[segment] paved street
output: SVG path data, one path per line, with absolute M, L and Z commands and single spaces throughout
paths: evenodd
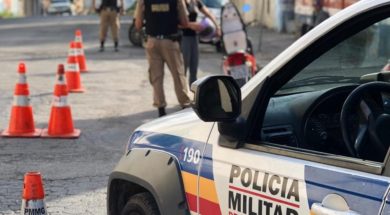
M 108 176 L 123 153 L 130 133 L 138 126 L 157 117 L 157 111 L 152 106 L 152 91 L 148 80 L 147 65 L 143 48 L 132 47 L 127 38 L 127 30 L 130 24 L 130 17 L 123 18 L 119 53 L 114 52 L 111 38 L 107 42 L 105 53 L 98 53 L 98 18 L 93 16 L 84 17 L 49 17 L 8 20 L 0 20 L 0 131 L 8 126 L 10 110 L 12 105 L 14 85 L 18 77 L 16 71 L 18 63 L 22 60 L 26 63 L 28 80 L 36 127 L 41 128 L 47 127 L 57 64 L 66 62 L 69 42 L 74 38 L 74 30 L 82 29 L 89 73 L 82 74 L 82 83 L 86 89 L 86 93 L 69 95 L 75 127 L 83 130 L 80 139 L 70 140 L 46 139 L 12 139 L 0 138 L 0 214 L 19 214 L 24 173 L 30 171 L 40 171 L 43 177 L 46 196 L 45 200 L 49 214 L 106 214 L 106 188 Z M 294 36 L 276 34 L 268 30 L 263 30 L 261 50 L 257 55 L 259 61 L 262 66 L 294 40 Z M 211 74 L 221 74 L 222 55 L 209 45 L 201 45 L 199 77 Z M 166 71 L 165 86 L 169 114 L 180 110 L 176 99 L 170 74 Z M 261 38 L 254 29 L 253 34 L 255 38 Z M 258 41 L 254 41 L 254 45 L 258 47 Z

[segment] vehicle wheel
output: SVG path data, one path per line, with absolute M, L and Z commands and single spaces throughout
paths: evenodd
M 133 22 L 130 27 L 128 32 L 128 36 L 129 40 L 133 45 L 137 46 L 142 47 L 143 40 L 142 37 L 141 33 L 136 30 L 134 22 Z
M 135 195 L 130 198 L 123 209 L 121 213 L 121 215 L 157 215 L 161 214 L 159 213 L 157 205 L 153 197 L 150 193 L 144 192 L 145 193 L 140 193 Z

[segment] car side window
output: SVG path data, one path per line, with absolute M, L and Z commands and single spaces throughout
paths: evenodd
M 383 162 L 384 157 L 376 158 L 371 155 L 352 154 L 347 142 L 360 141 L 367 145 L 380 143 L 369 134 L 361 131 L 362 127 L 369 129 L 378 130 L 378 127 L 368 125 L 369 117 L 365 119 L 360 102 L 348 115 L 344 123 L 348 125 L 343 134 L 342 130 L 341 115 L 344 103 L 353 90 L 364 83 L 376 80 L 379 76 L 369 75 L 373 73 L 390 72 L 390 17 L 375 23 L 344 40 L 323 54 L 319 56 L 279 89 L 270 99 L 266 112 L 261 133 L 263 141 L 278 146 L 284 146 L 296 148 L 300 150 L 307 150 Z M 376 108 L 380 109 L 380 114 L 390 114 L 390 94 L 386 92 L 368 92 L 362 97 L 362 101 L 372 101 Z M 390 77 L 385 75 L 385 81 L 390 82 Z M 386 143 L 383 149 L 387 151 L 388 144 Z M 374 105 L 368 104 L 370 108 Z

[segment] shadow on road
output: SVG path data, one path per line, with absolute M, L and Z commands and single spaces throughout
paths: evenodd
M 104 196 L 104 202 L 100 203 L 104 206 L 105 202 L 105 191 L 109 174 L 124 153 L 130 134 L 140 125 L 156 118 L 157 112 L 153 110 L 128 115 L 87 120 L 74 120 L 75 127 L 82 130 L 82 134 L 79 139 L 62 140 L 46 139 L 30 139 L 12 138 L 10 139 L 0 138 L 0 160 L 2 173 L 0 177 L 0 191 L 3 196 L 8 196 L 8 201 L 0 201 L 0 212 L 20 210 L 21 200 L 21 194 L 23 186 L 23 177 L 26 172 L 31 171 L 40 171 L 44 181 L 44 186 L 46 194 L 46 201 L 58 202 L 65 201 L 69 197 L 81 195 L 80 199 L 85 195 L 97 195 Z M 167 108 L 167 113 L 173 113 L 180 110 L 180 107 Z M 36 124 L 36 127 L 41 128 L 47 127 L 46 123 Z M 10 200 L 14 204 L 9 204 Z M 50 213 L 50 206 L 48 209 Z

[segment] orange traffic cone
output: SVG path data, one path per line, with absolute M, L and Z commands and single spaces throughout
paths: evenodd
M 390 59 L 389 59 L 387 64 L 383 67 L 382 71 L 385 72 L 390 72 Z
M 55 138 L 75 138 L 79 137 L 81 133 L 79 129 L 74 129 L 73 124 L 70 106 L 67 103 L 67 99 L 68 93 L 67 86 L 64 79 L 64 67 L 61 63 L 59 66 L 58 64 L 57 78 L 57 82 L 54 89 L 54 96 L 52 104 L 51 111 L 48 128 L 43 130 L 42 137 Z
M 67 60 L 66 71 L 65 76 L 66 74 L 66 79 L 69 92 L 71 92 L 80 93 L 85 91 L 81 84 L 80 69 L 79 70 L 78 60 L 76 54 L 76 44 L 74 41 L 70 42 L 70 47 Z
M 39 172 L 27 172 L 24 177 L 24 185 L 22 197 L 22 202 L 21 213 L 23 214 L 27 214 L 44 215 L 48 214 L 46 208 L 44 200 L 44 191 L 41 176 Z
M 76 30 L 75 35 L 76 50 L 77 54 L 78 61 L 80 69 L 80 72 L 87 72 L 86 58 L 85 55 L 83 45 L 82 35 L 81 30 Z
M 26 68 L 24 63 L 20 63 L 18 67 L 19 78 L 18 82 L 15 87 L 14 94 L 14 100 L 10 118 L 9 127 L 1 133 L 1 136 L 6 137 L 39 137 L 41 134 L 41 129 L 36 129 L 34 125 L 32 106 L 30 106 L 29 87 L 27 83 L 26 72 Z

